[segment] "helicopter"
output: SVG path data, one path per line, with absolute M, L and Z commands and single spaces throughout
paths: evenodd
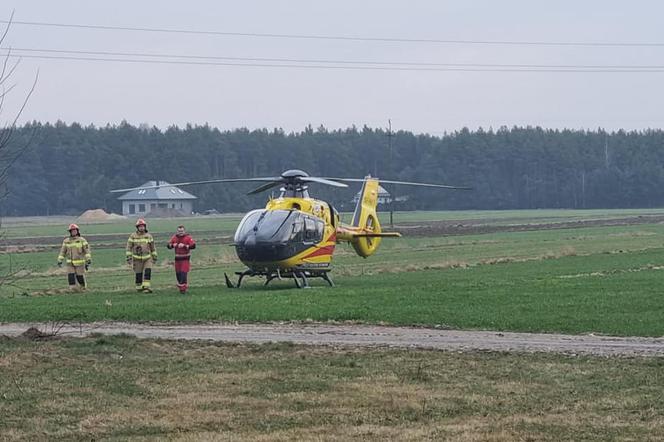
M 471 190 L 471 188 L 436 184 L 383 180 L 368 175 L 364 178 L 327 178 L 311 176 L 298 168 L 284 171 L 279 177 L 265 177 L 210 180 L 169 184 L 168 187 L 231 182 L 265 182 L 247 195 L 256 194 L 280 186 L 280 195 L 276 198 L 269 198 L 265 208 L 252 210 L 244 215 L 235 232 L 233 242 L 238 258 L 247 268 L 243 271 L 235 272 L 238 280 L 234 283 L 225 272 L 225 282 L 228 288 L 240 288 L 245 277 L 265 277 L 265 286 L 275 279 L 293 279 L 297 288 L 309 288 L 309 278 L 321 278 L 333 288 L 334 284 L 329 274 L 336 245 L 343 242 L 350 243 L 357 255 L 367 258 L 376 252 L 383 238 L 394 238 L 402 236 L 397 232 L 383 232 L 378 218 L 377 211 L 379 183 L 462 190 Z M 341 188 L 348 187 L 347 182 L 363 183 L 350 225 L 342 223 L 339 213 L 330 203 L 311 197 L 308 190 L 309 184 L 316 183 Z M 157 186 L 112 190 L 118 192 L 161 187 Z

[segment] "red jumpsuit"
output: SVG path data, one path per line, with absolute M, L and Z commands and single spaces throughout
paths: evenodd
M 170 240 L 167 246 L 168 249 L 175 249 L 175 269 L 177 281 L 177 285 L 181 293 L 185 293 L 188 287 L 187 275 L 190 270 L 190 264 L 191 250 L 195 249 L 196 244 L 192 237 L 186 233 L 182 235 L 174 235 Z

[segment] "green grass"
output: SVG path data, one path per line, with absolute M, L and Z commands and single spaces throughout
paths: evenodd
M 664 224 L 643 224 L 630 226 L 591 227 L 571 229 L 495 233 L 444 237 L 405 237 L 398 239 L 384 239 L 377 254 L 367 259 L 358 258 L 349 246 L 344 244 L 339 245 L 335 253 L 334 264 L 341 273 L 353 273 L 353 269 L 383 268 L 387 265 L 420 267 L 450 262 L 473 264 L 499 258 L 532 258 L 570 254 L 586 255 L 619 251 L 636 251 L 661 246 L 664 242 Z M 0 271 L 9 269 L 10 261 L 14 269 L 24 268 L 33 272 L 44 272 L 54 267 L 59 249 L 58 245 L 51 245 L 49 250 L 36 252 L 0 254 Z M 208 265 L 221 260 L 224 264 L 233 264 L 232 269 L 238 269 L 242 266 L 235 257 L 234 249 L 228 244 L 208 244 L 202 239 L 199 247 L 194 253 L 196 261 Z M 96 243 L 91 244 L 95 268 L 115 267 L 123 264 L 125 259 L 124 240 L 119 245 L 109 244 L 110 248 L 98 248 Z M 154 237 L 161 259 L 170 259 L 173 253 L 164 247 L 171 235 L 156 233 Z
M 80 226 L 83 236 L 89 235 L 116 234 L 129 234 L 134 231 L 135 219 L 117 220 L 110 222 L 79 222 L 74 218 L 68 221 L 64 221 L 60 224 L 45 224 L 49 218 L 35 221 L 39 224 L 26 224 L 14 222 L 10 219 L 3 219 L 3 229 L 7 238 L 24 238 L 50 236 L 63 236 L 67 234 L 66 228 L 70 222 L 75 222 Z M 237 226 L 242 216 L 238 214 L 209 217 L 179 218 L 166 219 L 158 218 L 153 219 L 147 218 L 150 233 L 173 234 L 177 226 L 183 223 L 191 232 L 202 231 L 214 231 L 233 232 Z
M 137 339 L 126 336 L 97 336 L 89 338 L 31 342 L 0 337 L 0 416 L 0 440 L 206 440 L 215 439 L 262 440 L 549 440 L 657 440 L 664 432 L 664 379 L 661 375 L 664 364 L 662 358 L 612 359 L 537 354 L 533 355 L 396 350 L 307 347 L 285 344 L 245 345 Z
M 232 290 L 220 285 L 194 287 L 189 296 L 183 297 L 170 288 L 161 289 L 158 294 L 148 295 L 123 292 L 89 293 L 85 295 L 17 296 L 0 300 L 0 322 L 40 321 L 87 321 L 110 320 L 137 321 L 239 321 L 243 322 L 288 321 L 354 321 L 400 325 L 422 325 L 469 329 L 485 329 L 540 332 L 599 333 L 618 335 L 664 336 L 664 305 L 661 301 L 662 248 L 647 251 L 517 262 L 452 269 L 391 273 L 344 277 L 337 288 L 328 288 L 320 281 L 315 281 L 316 286 L 308 290 L 296 290 L 291 281 L 277 282 L 265 289 L 255 280 L 239 290 Z M 198 274 L 194 272 L 191 279 L 195 282 Z
M 541 222 L 558 222 L 613 218 L 642 215 L 664 215 L 664 209 L 568 210 L 546 210 L 465 211 L 430 211 L 394 212 L 394 222 L 398 223 L 431 221 L 478 220 L 486 220 L 491 223 L 528 223 L 534 220 Z M 76 217 L 34 217 L 30 218 L 4 218 L 2 226 L 7 238 L 19 238 L 49 236 L 65 236 L 68 223 L 76 222 L 80 225 L 84 235 L 117 234 L 128 234 L 133 231 L 134 219 L 116 220 L 109 222 L 77 222 Z M 208 217 L 194 217 L 165 219 L 161 218 L 147 219 L 151 233 L 173 233 L 177 224 L 184 224 L 191 232 L 204 231 L 214 231 L 233 232 L 243 215 L 239 213 Z M 385 208 L 381 208 L 380 217 L 383 224 L 387 226 L 389 222 L 389 215 Z M 350 222 L 351 214 L 345 212 L 341 218 L 346 222 Z
M 407 237 L 396 240 L 384 240 L 377 254 L 365 260 L 357 257 L 348 245 L 340 245 L 335 253 L 333 277 L 338 286 L 332 290 L 319 280 L 312 280 L 313 290 L 295 290 L 292 281 L 274 282 L 267 288 L 262 287 L 261 281 L 248 279 L 241 291 L 225 288 L 223 274 L 242 269 L 232 247 L 202 238 L 194 255 L 194 270 L 190 275 L 192 286 L 190 297 L 182 298 L 174 289 L 174 274 L 169 260 L 173 255 L 162 246 L 169 236 L 165 233 L 155 233 L 161 262 L 153 271 L 153 284 L 158 294 L 147 296 L 133 292 L 133 274 L 124 264 L 124 249 L 113 244 L 103 247 L 92 244 L 94 265 L 88 276 L 90 290 L 85 296 L 64 294 L 66 275 L 54 266 L 57 247 L 46 251 L 0 255 L 0 272 L 5 273 L 9 268 L 26 270 L 15 284 L 0 286 L 0 321 L 105 320 L 158 321 L 275 321 L 290 320 L 345 321 L 483 329 L 658 336 L 664 335 L 663 314 L 660 291 L 661 268 L 664 264 L 664 223 L 498 233 L 445 237 Z M 548 216 L 570 217 L 570 211 L 546 211 Z M 592 216 L 601 217 L 617 213 L 597 211 Z M 423 213 L 420 217 L 445 215 Z
M 0 337 L 0 440 L 303 440 L 656 440 L 664 433 L 663 358 L 604 358 L 533 354 L 472 353 L 295 346 L 290 344 L 245 345 L 136 339 L 128 336 L 98 336 L 35 342 Z M 154 272 L 155 294 L 134 293 L 132 272 L 125 267 L 122 243 L 93 244 L 94 269 L 89 273 L 90 289 L 85 295 L 62 293 L 67 277 L 53 266 L 58 249 L 34 240 L 47 250 L 0 255 L 0 274 L 20 268 L 28 270 L 16 284 L 0 286 L 0 322 L 138 321 L 190 322 L 209 321 L 339 321 L 474 329 L 646 336 L 664 336 L 664 307 L 661 282 L 664 275 L 664 225 L 651 224 L 442 237 L 410 237 L 384 242 L 376 255 L 366 260 L 356 257 L 349 246 L 338 247 L 334 263 L 335 289 L 316 279 L 311 290 L 296 290 L 291 281 L 276 281 L 265 289 L 258 280 L 248 280 L 244 288 L 234 291 L 223 286 L 223 273 L 242 268 L 230 246 L 218 244 L 220 236 L 233 230 L 238 219 L 189 219 L 184 223 L 202 239 L 194 255 L 191 294 L 182 297 L 174 288 L 174 276 L 163 244 L 179 220 L 162 220 L 150 224 L 158 242 L 161 260 Z M 450 212 L 398 214 L 397 222 L 484 219 L 493 224 L 563 221 L 664 213 L 660 211 L 528 211 L 524 212 Z M 127 222 L 85 226 L 89 234 L 128 234 L 133 226 Z M 33 225 L 27 236 L 62 236 L 62 225 Z M 11 227 L 9 237 L 26 236 L 26 230 Z

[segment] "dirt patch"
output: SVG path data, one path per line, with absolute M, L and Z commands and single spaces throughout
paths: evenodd
M 500 219 L 476 219 L 445 221 L 433 221 L 425 223 L 402 223 L 393 228 L 406 236 L 441 236 L 468 235 L 503 232 L 514 232 L 561 229 L 571 229 L 591 227 L 618 226 L 664 223 L 664 215 L 640 215 L 638 216 L 609 219 L 596 219 L 573 221 L 549 222 L 535 222 L 516 224 L 492 224 L 498 222 L 503 223 L 508 220 Z
M 192 215 L 178 209 L 170 208 L 156 208 L 150 210 L 149 216 L 153 218 L 170 218 L 187 217 Z
M 5 248 L 0 247 L 0 251 L 4 251 L 4 253 L 10 253 L 14 254 L 21 253 L 32 253 L 42 251 L 51 247 L 41 247 L 33 245 L 12 245 L 4 247 Z
M 105 221 L 121 219 L 126 219 L 127 217 L 118 214 L 108 213 L 102 209 L 92 209 L 86 211 L 80 215 L 77 219 L 79 221 Z
M 664 356 L 664 338 L 616 337 L 589 335 L 572 335 L 483 331 L 471 331 L 347 324 L 340 325 L 291 323 L 281 324 L 234 324 L 157 325 L 111 322 L 73 326 L 64 324 L 58 327 L 58 334 L 80 335 L 84 336 L 94 333 L 113 335 L 130 334 L 140 338 L 150 338 L 262 343 L 277 342 L 288 342 L 297 344 L 360 347 L 372 347 L 421 348 L 460 351 L 489 351 L 527 353 L 536 352 L 546 352 L 576 355 L 587 354 L 606 356 Z M 12 336 L 21 335 L 27 324 L 0 324 L 0 333 Z M 49 324 L 42 324 L 41 329 L 48 329 Z
M 16 238 L 9 238 L 4 241 L 5 245 L 0 246 L 0 253 L 25 253 L 33 251 L 40 251 L 48 249 L 58 249 L 62 243 L 64 236 L 48 236 Z M 127 233 L 119 234 L 104 234 L 84 235 L 87 241 L 93 244 L 94 249 L 124 247 L 131 232 L 129 228 Z M 207 245 L 214 244 L 231 244 L 233 239 L 231 232 L 223 231 L 202 231 L 193 233 L 198 243 Z M 166 243 L 173 233 L 157 233 L 153 235 L 156 241 Z
M 20 334 L 20 338 L 27 340 L 34 341 L 45 340 L 54 338 L 55 335 L 51 333 L 46 333 L 42 331 L 35 327 L 29 327 L 27 330 Z

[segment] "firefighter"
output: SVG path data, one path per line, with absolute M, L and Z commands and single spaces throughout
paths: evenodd
M 67 265 L 67 272 L 69 287 L 72 291 L 76 291 L 78 282 L 80 290 L 86 290 L 85 272 L 91 264 L 91 254 L 89 244 L 80 234 L 80 230 L 78 225 L 72 223 L 68 226 L 69 236 L 64 239 L 57 260 L 57 266 L 62 267 L 65 260 Z
M 157 260 L 157 254 L 152 235 L 148 233 L 147 225 L 144 219 L 141 218 L 136 221 L 136 232 L 132 233 L 128 239 L 126 250 L 126 257 L 127 263 L 131 265 L 135 274 L 135 280 L 136 290 L 146 293 L 152 293 L 151 284 L 151 274 L 152 266 Z
M 196 244 L 192 237 L 186 232 L 184 225 L 177 226 L 176 234 L 172 236 L 167 246 L 168 249 L 175 249 L 175 270 L 177 282 L 177 286 L 181 294 L 185 294 L 188 288 L 188 283 L 187 279 L 190 268 L 190 264 L 191 250 L 196 249 Z

